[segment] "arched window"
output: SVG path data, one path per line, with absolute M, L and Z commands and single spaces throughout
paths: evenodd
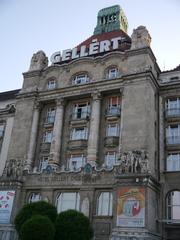
M 172 191 L 168 193 L 167 198 L 167 219 L 170 220 L 175 221 L 176 223 L 177 219 L 179 223 L 180 221 L 180 191 Z
M 79 73 L 81 74 L 76 74 L 72 79 L 72 84 L 74 85 L 78 85 L 82 84 L 89 83 L 90 80 L 88 74 L 86 73 Z
M 50 78 L 47 82 L 47 89 L 50 90 L 57 88 L 56 87 L 56 81 L 53 77 L 51 80 Z
M 67 211 L 65 210 L 71 209 L 78 210 L 79 212 L 80 204 L 80 196 L 78 192 L 63 192 L 65 193 L 61 193 L 57 198 L 56 205 L 57 205 L 57 209 L 58 213 L 62 212 L 63 211 Z
M 97 215 L 100 216 L 111 216 L 112 214 L 112 193 L 110 192 L 103 192 L 99 195 L 97 203 Z
M 107 69 L 106 70 L 106 79 L 114 79 L 119 77 L 120 76 L 119 71 L 117 67 L 118 66 L 112 66 Z
M 31 193 L 28 200 L 29 203 L 37 202 L 41 200 L 42 198 L 40 193 Z

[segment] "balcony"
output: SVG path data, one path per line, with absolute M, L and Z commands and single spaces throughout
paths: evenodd
M 77 149 L 82 149 L 87 147 L 87 139 L 80 139 L 78 140 L 69 140 L 69 145 L 68 146 L 70 150 Z
M 48 116 L 50 117 L 46 117 L 44 121 L 44 125 L 46 126 L 50 126 L 54 124 L 55 118 L 55 116 Z
M 180 136 L 169 136 L 171 137 L 167 137 L 166 140 L 166 144 L 169 145 L 175 145 L 180 144 Z
M 121 111 L 120 107 L 110 107 L 112 108 L 108 108 L 106 111 L 106 117 L 109 118 L 120 117 Z
M 176 118 L 180 117 L 180 108 L 172 108 L 170 109 L 166 109 L 166 118 L 172 118 L 170 117 L 175 118 Z
M 107 136 L 106 138 L 105 136 L 104 142 L 104 146 L 109 147 L 114 147 L 118 146 L 119 142 L 119 137 L 117 136 Z
M 87 122 L 88 120 L 89 122 L 90 114 L 90 113 L 86 111 L 87 112 L 80 112 L 72 113 L 71 117 L 71 121 L 76 124 L 76 123 L 78 124 L 81 123 L 79 124 L 83 123 L 82 124 Z
M 49 152 L 50 151 L 51 143 L 41 143 L 41 147 L 39 148 L 41 148 L 41 152 Z

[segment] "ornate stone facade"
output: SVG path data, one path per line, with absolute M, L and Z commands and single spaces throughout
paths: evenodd
M 121 7 L 114 6 L 107 9 L 103 9 L 98 16 L 98 30 L 106 31 L 91 37 L 78 46 L 82 53 L 88 46 L 94 54 L 73 60 L 61 61 L 48 66 L 48 60 L 44 52 L 40 51 L 33 55 L 29 71 L 24 73 L 23 89 L 0 94 L 0 197 L 11 196 L 11 206 L 3 217 L 0 210 L 0 237 L 4 240 L 16 240 L 17 236 L 13 227 L 13 221 L 16 214 L 24 204 L 34 201 L 43 200 L 48 201 L 57 206 L 58 212 L 71 208 L 75 208 L 89 217 L 94 229 L 94 240 L 107 240 L 140 239 L 144 240 L 179 239 L 180 201 L 175 207 L 172 202 L 178 199 L 180 186 L 179 174 L 180 168 L 179 160 L 180 156 L 180 104 L 179 85 L 180 73 L 179 68 L 166 72 L 161 72 L 150 47 L 151 38 L 146 28 L 141 26 L 134 30 L 131 40 L 120 26 Z M 111 20 L 115 21 L 112 25 L 121 29 L 111 29 Z M 118 48 L 111 50 L 111 42 Z

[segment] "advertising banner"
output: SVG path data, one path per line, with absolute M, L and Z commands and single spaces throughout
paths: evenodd
M 124 187 L 126 188 L 119 189 L 117 192 L 117 226 L 126 227 L 144 227 L 145 221 L 145 191 L 143 187 L 136 188 L 134 187 Z
M 15 191 L 11 191 L 12 190 L 8 191 L 0 191 L 0 224 L 6 224 L 10 223 L 10 220 L 12 208 L 15 194 Z

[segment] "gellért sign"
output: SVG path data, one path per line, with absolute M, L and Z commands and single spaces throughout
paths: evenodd
M 91 43 L 88 46 L 84 45 L 80 46 L 80 50 L 77 46 L 76 48 L 63 50 L 62 53 L 59 51 L 52 54 L 51 58 L 51 62 L 53 63 L 57 63 L 61 62 L 75 59 L 92 55 L 118 49 L 121 44 L 125 39 L 124 37 L 117 37 L 109 40 L 105 40 L 98 42 L 97 39 L 93 39 Z

